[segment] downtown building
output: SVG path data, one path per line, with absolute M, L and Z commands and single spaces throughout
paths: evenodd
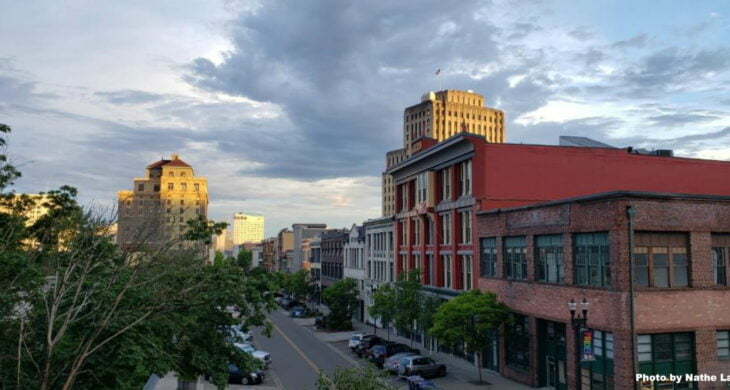
M 236 246 L 247 243 L 260 243 L 264 238 L 264 226 L 265 220 L 264 216 L 244 213 L 236 213 L 233 217 L 233 226 L 232 243 Z
M 671 157 L 669 152 L 647 154 L 643 151 L 602 147 L 556 146 L 489 143 L 484 137 L 462 132 L 442 142 L 427 138 L 417 139 L 412 156 L 389 170 L 396 186 L 396 214 L 394 218 L 395 274 L 418 267 L 425 291 L 449 299 L 472 287 L 494 292 L 516 311 L 512 329 L 505 329 L 510 336 L 501 340 L 493 350 L 485 351 L 484 366 L 528 385 L 575 389 L 577 371 L 568 354 L 575 347 L 568 317 L 567 303 L 571 297 L 579 302 L 584 296 L 591 302 L 588 327 L 596 327 L 594 350 L 606 353 L 605 348 L 631 348 L 623 337 L 620 345 L 616 345 L 627 317 L 625 295 L 596 295 L 594 290 L 623 289 L 618 275 L 602 274 L 602 268 L 569 268 L 565 260 L 558 271 L 555 258 L 557 251 L 547 252 L 552 260 L 530 260 L 539 247 L 561 247 L 563 259 L 569 259 L 566 247 L 579 244 L 590 254 L 578 260 L 580 266 L 587 267 L 603 260 L 591 254 L 607 250 L 596 246 L 607 241 L 620 247 L 613 229 L 626 229 L 597 211 L 573 214 L 558 207 L 549 212 L 522 213 L 509 220 L 481 222 L 500 210 L 619 190 L 723 196 L 730 195 L 730 163 L 725 162 Z M 640 351 L 665 351 L 670 343 L 673 352 L 682 351 L 678 366 L 661 365 L 668 356 L 642 356 L 643 370 L 662 372 L 679 367 L 684 370 L 688 361 L 686 347 L 691 344 L 693 357 L 700 347 L 687 341 L 688 335 L 672 336 L 654 336 L 662 332 L 687 333 L 697 325 L 652 310 L 654 323 L 638 329 Z M 647 253 L 639 262 L 649 259 L 662 242 L 669 257 L 676 245 L 692 252 L 692 232 L 700 230 L 698 226 L 684 226 L 677 212 L 670 212 L 654 226 L 647 222 L 636 237 Z M 615 360 L 580 372 L 582 389 L 626 388 L 631 371 L 613 366 L 628 364 L 631 368 L 631 360 Z M 707 226 L 705 233 L 719 245 L 723 230 L 722 223 L 709 217 L 717 212 L 705 203 L 686 205 L 696 200 L 676 198 L 688 216 L 697 215 Z M 726 344 L 723 333 L 730 325 L 722 316 L 708 315 L 703 321 L 713 330 L 691 336 L 693 340 L 701 337 L 703 354 L 709 353 L 709 337 L 714 331 L 719 346 Z M 540 283 L 534 279 L 560 280 L 560 271 L 565 282 L 568 272 L 589 280 L 560 295 L 547 294 L 560 288 L 550 283 Z M 687 282 L 702 285 L 710 278 L 711 266 L 698 259 L 704 268 L 688 271 Z M 463 346 L 445 346 L 428 339 L 428 347 L 474 360 Z M 595 310 L 616 323 L 593 322 L 593 307 L 613 303 L 617 296 L 624 299 L 615 312 L 605 306 Z M 665 307 L 681 304 L 675 290 L 663 295 L 648 292 Z M 657 265 L 672 278 L 674 271 L 659 259 Z M 685 235 L 658 236 L 654 233 L 678 230 Z M 581 230 L 579 223 L 593 223 L 595 228 Z M 555 221 L 571 224 L 561 232 Z M 689 362 L 696 369 L 704 355 Z M 677 249 L 677 265 L 682 263 L 681 249 Z M 540 299 L 549 296 L 553 299 L 550 306 Z M 647 269 L 647 280 L 652 280 L 651 265 Z M 616 261 L 629 263 L 616 252 Z M 716 358 L 705 367 L 716 367 Z M 499 281 L 488 279 L 485 275 L 494 275 Z M 610 288 L 602 284 L 609 279 Z
M 387 170 L 414 154 L 418 147 L 418 140 L 424 137 L 435 139 L 438 143 L 460 132 L 467 132 L 485 137 L 489 142 L 500 143 L 505 141 L 504 112 L 484 106 L 484 97 L 470 90 L 465 91 L 455 90 L 444 90 L 436 92 L 428 92 L 423 95 L 420 103 L 406 108 L 403 115 L 403 148 L 390 151 L 386 153 L 386 171 L 382 175 L 382 216 L 389 216 L 396 213 L 395 204 L 395 190 L 392 176 L 388 174 Z
M 309 246 L 309 242 L 316 236 L 327 229 L 327 225 L 322 223 L 296 223 L 292 225 L 292 252 L 290 264 L 288 266 L 287 271 L 293 273 L 297 272 L 305 267 L 305 263 L 308 257 Z
M 358 291 L 358 304 L 354 311 L 354 319 L 361 322 L 365 321 L 365 308 L 366 296 L 364 288 L 365 280 L 365 227 L 352 224 L 347 241 L 343 247 L 343 262 L 344 266 L 343 273 L 343 278 L 348 278 L 355 281 Z
M 133 178 L 133 189 L 119 191 L 117 209 L 118 217 L 117 244 L 125 250 L 135 251 L 142 248 L 157 248 L 175 242 L 172 249 L 192 249 L 200 244 L 187 241 L 180 241 L 180 237 L 187 231 L 187 221 L 201 217 L 207 218 L 208 196 L 206 178 L 195 175 L 192 167 L 179 158 L 178 154 L 173 154 L 170 159 L 162 159 L 147 166 L 145 177 Z
M 322 274 L 321 285 L 323 289 L 332 285 L 339 280 L 342 280 L 344 275 L 344 246 L 349 240 L 349 231 L 346 229 L 328 229 L 320 234 L 320 245 L 321 267 Z
M 369 313 L 368 308 L 374 304 L 374 300 L 373 296 L 381 285 L 394 282 L 394 256 L 393 217 L 390 216 L 367 220 L 362 224 L 365 231 L 365 282 L 360 292 L 361 296 L 365 301 L 364 318 L 363 322 L 381 327 L 383 326 L 379 319 L 372 317 Z

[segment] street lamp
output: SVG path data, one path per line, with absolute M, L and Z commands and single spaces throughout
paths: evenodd
M 576 316 L 577 303 L 572 298 L 568 303 L 568 308 L 570 312 L 571 320 L 571 324 L 574 331 L 576 343 L 575 347 L 575 368 L 576 372 L 575 381 L 575 389 L 580 388 L 581 378 L 581 369 L 580 365 L 581 359 L 580 355 L 581 353 L 581 330 L 587 328 L 587 317 L 589 305 L 588 301 L 584 297 L 580 303 L 582 315 Z

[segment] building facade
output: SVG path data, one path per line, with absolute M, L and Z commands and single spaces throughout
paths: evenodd
M 476 229 L 474 216 L 477 211 L 517 206 L 620 189 L 644 191 L 718 195 L 730 194 L 730 182 L 723 178 L 730 176 L 730 162 L 636 154 L 626 149 L 506 144 L 489 143 L 481 136 L 463 133 L 422 150 L 389 170 L 396 184 L 395 246 L 396 274 L 416 267 L 421 270 L 423 284 L 447 295 L 475 287 L 477 280 L 477 269 L 474 258 L 479 249 L 473 233 Z
M 396 201 L 392 178 L 387 172 L 392 166 L 413 155 L 419 147 L 419 140 L 425 137 L 441 142 L 459 133 L 464 132 L 483 136 L 489 143 L 505 143 L 505 119 L 502 111 L 484 106 L 484 97 L 472 91 L 448 90 L 444 90 L 436 92 L 429 92 L 423 95 L 420 103 L 406 108 L 403 115 L 403 148 L 388 152 L 386 156 L 386 171 L 382 176 L 382 206 L 383 216 L 396 214 L 395 205 Z
M 325 288 L 332 285 L 337 281 L 343 279 L 344 259 L 344 246 L 348 241 L 350 232 L 346 229 L 329 229 L 320 234 L 321 261 L 322 275 L 322 287 Z
M 394 246 L 393 217 L 383 217 L 381 218 L 368 220 L 363 223 L 363 227 L 365 231 L 365 270 L 364 299 L 366 303 L 364 316 L 365 322 L 382 327 L 381 321 L 369 315 L 368 311 L 368 307 L 374 304 L 373 297 L 379 286 L 394 282 Z
M 277 271 L 278 267 L 276 253 L 276 241 L 277 241 L 276 237 L 271 237 L 262 241 L 262 251 L 261 255 L 262 259 L 262 267 L 268 271 Z
M 278 234 L 276 239 L 275 256 L 277 263 L 277 270 L 284 272 L 291 272 L 291 264 L 293 260 L 293 255 L 292 251 L 294 247 L 293 242 L 293 234 L 291 230 L 284 228 Z
M 314 236 L 309 243 L 310 248 L 308 260 L 310 264 L 310 274 L 312 283 L 315 287 L 315 289 L 312 300 L 317 303 L 321 303 L 321 291 L 322 287 L 321 283 L 322 279 L 321 248 L 321 233 Z
M 485 364 L 506 376 L 531 386 L 561 389 L 630 389 L 634 386 L 631 323 L 633 318 L 638 352 L 635 357 L 641 374 L 699 374 L 718 375 L 730 373 L 730 354 L 728 346 L 730 327 L 730 311 L 723 309 L 730 301 L 727 270 L 730 242 L 730 197 L 657 193 L 613 192 L 514 208 L 480 212 L 477 218 L 480 247 L 478 288 L 495 293 L 513 312 L 514 321 L 504 329 L 506 335 L 487 356 Z M 576 331 L 572 327 L 567 302 L 584 300 L 588 302 L 587 327 L 593 331 L 593 361 L 580 363 L 580 385 L 576 385 Z M 727 383 L 711 382 L 644 384 L 641 389 L 726 389 Z M 631 270 L 634 280 L 635 294 L 630 295 Z M 630 252 L 633 256 L 633 270 L 629 262 Z
M 365 317 L 365 304 L 366 300 L 364 291 L 365 271 L 365 261 L 364 257 L 365 239 L 364 227 L 353 224 L 349 232 L 348 240 L 343 247 L 343 253 L 344 257 L 343 262 L 344 267 L 343 272 L 343 277 L 352 279 L 356 282 L 358 291 L 358 307 L 354 312 L 354 318 L 359 321 L 363 322 Z
M 200 217 L 207 217 L 208 198 L 206 178 L 195 176 L 193 168 L 182 160 L 174 153 L 169 160 L 163 159 L 147 166 L 145 177 L 133 179 L 133 190 L 118 191 L 118 224 L 117 241 L 121 247 L 127 250 L 134 250 L 142 246 L 155 247 L 177 240 L 174 249 L 189 249 L 198 244 L 179 240 L 187 229 L 186 221 Z
M 257 243 L 262 241 L 264 237 L 264 226 L 265 220 L 264 216 L 251 214 L 239 213 L 233 215 L 233 230 L 232 241 L 234 245 L 240 245 L 246 243 Z
M 296 272 L 303 268 L 303 262 L 306 258 L 306 252 L 308 245 L 306 242 L 327 228 L 327 224 L 315 223 L 296 223 L 292 225 L 293 243 L 293 256 L 291 264 L 289 268 L 289 272 Z

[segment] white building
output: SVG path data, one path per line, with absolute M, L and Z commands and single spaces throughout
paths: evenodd
M 251 263 L 252 268 L 255 268 L 261 265 L 263 260 L 263 246 L 261 245 L 257 245 L 251 249 L 252 257 L 252 265 Z
M 365 240 L 365 232 L 362 226 L 353 225 L 349 234 L 348 240 L 343 247 L 343 278 L 355 279 L 359 293 L 358 299 L 359 301 L 359 308 L 355 310 L 354 318 L 360 321 L 364 321 L 365 317 L 366 296 L 364 292 L 365 284 L 365 260 L 364 256 Z
M 364 254 L 365 264 L 365 281 L 364 285 L 365 315 L 365 322 L 372 324 L 374 321 L 378 327 L 382 326 L 381 322 L 368 315 L 367 308 L 374 303 L 372 296 L 379 286 L 383 284 L 394 282 L 394 256 L 393 217 L 383 217 L 366 221 L 363 224 L 365 239 L 365 250 Z
M 234 245 L 239 245 L 245 243 L 257 243 L 262 241 L 264 237 L 264 216 L 258 215 L 239 213 L 235 213 L 233 219 L 233 234 L 232 241 Z

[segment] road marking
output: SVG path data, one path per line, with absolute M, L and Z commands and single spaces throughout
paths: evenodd
M 338 354 L 343 358 L 354 366 L 359 366 L 359 363 L 345 354 L 335 347 L 328 342 L 323 342 L 325 341 L 319 340 L 322 342 L 328 347 Z
M 280 389 L 284 389 L 284 387 L 280 380 L 276 374 L 276 371 L 275 371 L 272 366 L 271 376 L 275 383 L 277 388 Z
M 300 348 L 287 336 L 283 333 L 277 325 L 272 322 L 274 328 L 291 346 L 318 375 L 322 371 L 312 360 L 308 358 Z

